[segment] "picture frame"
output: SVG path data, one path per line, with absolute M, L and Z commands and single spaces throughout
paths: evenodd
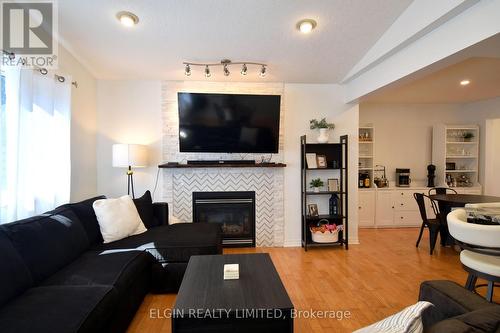
M 318 167 L 317 161 L 317 157 L 316 153 L 306 153 L 306 158 L 307 168 L 310 169 L 317 169 Z
M 308 215 L 314 217 L 320 216 L 319 215 L 319 213 L 317 204 L 309 204 L 307 205 L 308 209 Z
M 328 179 L 328 191 L 331 192 L 338 192 L 340 187 L 339 184 L 339 179 L 335 178 L 333 179 Z
M 320 168 L 327 168 L 327 160 L 325 155 L 317 155 L 317 167 Z
M 446 170 L 456 170 L 456 163 L 454 162 L 447 162 L 446 165 Z

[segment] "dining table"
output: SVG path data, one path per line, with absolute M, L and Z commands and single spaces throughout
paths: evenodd
M 463 207 L 467 204 L 474 204 L 491 203 L 500 202 L 500 197 L 483 195 L 467 194 L 454 194 L 448 193 L 446 194 L 439 194 L 429 195 L 430 199 L 436 201 L 438 204 L 441 223 L 440 233 L 441 243 L 442 246 L 455 244 L 453 240 L 449 234 L 447 223 L 447 216 L 453 208 Z

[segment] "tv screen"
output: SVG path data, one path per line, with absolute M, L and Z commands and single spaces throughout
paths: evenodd
M 277 153 L 279 142 L 280 96 L 276 95 L 209 94 L 203 93 L 178 93 L 179 121 L 179 140 L 181 152 L 203 152 L 252 153 Z

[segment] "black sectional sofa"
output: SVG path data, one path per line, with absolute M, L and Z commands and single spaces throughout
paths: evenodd
M 480 296 L 470 291 L 451 281 L 437 280 L 439 281 L 428 281 L 421 283 L 420 290 L 419 300 L 431 302 L 434 306 L 426 309 L 422 316 L 424 332 L 429 333 L 500 333 L 500 305 L 494 303 L 490 303 Z
M 168 225 L 168 207 L 166 203 L 151 203 L 151 196 L 147 192 L 144 197 L 134 200 L 148 231 L 142 234 L 129 237 L 112 243 L 104 244 L 92 206 L 93 201 L 104 197 L 97 197 L 77 203 L 64 205 L 41 215 L 0 226 L 0 333 L 17 333 L 124 332 L 128 326 L 147 292 L 175 292 L 178 288 L 191 255 L 222 254 L 221 230 L 218 226 L 204 223 L 187 223 Z

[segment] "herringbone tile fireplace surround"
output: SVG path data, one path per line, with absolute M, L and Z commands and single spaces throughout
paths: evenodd
M 255 191 L 256 197 L 256 246 L 283 246 L 284 238 L 284 169 L 276 168 L 198 168 L 196 169 L 162 169 L 162 187 L 163 199 L 170 204 L 172 216 L 183 222 L 192 222 L 192 192 L 225 191 Z M 163 160 L 183 162 L 187 159 L 238 159 L 242 158 L 260 160 L 261 155 L 243 154 L 204 154 L 180 153 L 178 146 L 178 118 L 177 91 L 203 92 L 273 94 L 283 95 L 283 85 L 270 83 L 229 83 L 163 82 L 162 87 L 162 128 L 163 132 L 162 149 Z M 285 112 L 282 97 L 279 153 L 272 156 L 272 162 L 283 162 L 283 119 Z

